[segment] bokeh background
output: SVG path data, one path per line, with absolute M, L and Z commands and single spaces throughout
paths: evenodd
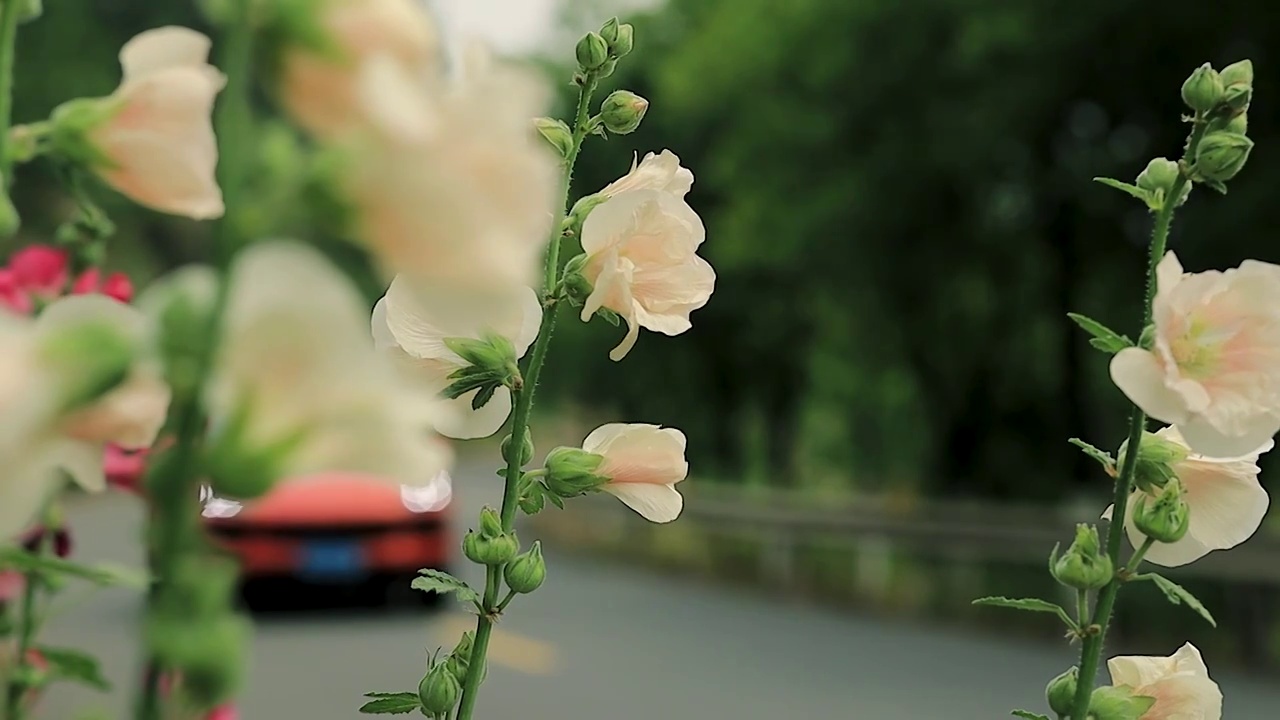
M 1248 257 L 1277 262 L 1280 68 L 1280 6 L 1254 0 L 1037 0 L 678 0 L 623 3 L 604 0 L 430 0 L 450 43 L 479 38 L 550 73 L 565 114 L 573 40 L 617 12 L 636 26 L 636 50 L 605 83 L 641 93 L 652 105 L 638 133 L 589 144 L 575 179 L 575 193 L 592 192 L 628 170 L 634 154 L 670 147 L 696 175 L 689 201 L 708 226 L 704 254 L 718 272 L 717 292 L 687 334 L 672 339 L 647 333 L 623 365 L 606 358 L 618 331 L 605 323 L 562 322 L 542 393 L 543 448 L 576 441 L 599 420 L 620 419 L 677 426 L 689 436 L 689 511 L 673 526 L 647 527 L 608 503 L 546 512 L 529 531 L 549 537 L 571 587 L 530 610 L 534 620 L 511 618 L 513 658 L 559 647 L 562 665 L 549 680 L 516 660 L 487 686 L 491 713 L 522 710 L 527 718 L 733 717 L 990 718 L 1021 702 L 1038 710 L 1042 683 L 1073 661 L 1050 620 L 969 607 L 979 594 L 1057 594 L 1043 567 L 1052 542 L 1105 507 L 1108 480 L 1065 440 L 1075 435 L 1112 450 L 1123 440 L 1126 405 L 1107 377 L 1106 360 L 1065 317 L 1079 311 L 1133 335 L 1141 293 L 1148 214 L 1129 198 L 1090 181 L 1096 175 L 1131 180 L 1153 156 L 1179 156 L 1185 132 L 1177 88 L 1196 65 L 1252 58 L 1258 76 L 1248 132 L 1258 147 L 1225 197 L 1197 187 L 1171 240 L 1187 269 L 1223 268 Z M 1229 687 L 1227 717 L 1272 718 L 1274 669 L 1280 657 L 1280 521 L 1274 513 L 1256 539 L 1178 577 L 1216 612 L 1217 632 L 1150 590 L 1126 592 L 1114 650 L 1168 655 L 1185 639 L 1197 643 Z M 15 120 L 36 120 L 69 96 L 107 94 L 119 79 L 115 51 L 136 31 L 166 23 L 206 27 L 193 2 L 84 0 L 46 3 L 45 16 L 21 33 Z M 301 235 L 325 247 L 375 299 L 381 289 L 359 253 L 336 236 L 328 210 L 310 191 L 299 139 L 282 125 L 264 133 L 248 222 L 257 235 Z M 207 229 L 118 203 L 102 194 L 120 229 L 110 263 L 143 279 L 206 254 Z M 370 616 L 267 625 L 260 638 L 290 637 L 256 664 L 249 703 L 306 676 L 319 683 L 323 632 L 404 640 Z M 25 243 L 45 237 L 69 212 L 39 163 L 18 184 Z M 357 698 L 325 698 L 323 717 L 353 717 Z M 481 442 L 463 461 L 494 464 L 493 448 Z M 493 484 L 483 469 L 476 472 L 477 505 Z M 642 713 L 633 703 L 652 695 L 667 701 Z M 629 669 L 630 685 L 606 671 L 609 664 Z M 940 669 L 930 678 L 910 675 L 931 662 Z M 1264 457 L 1264 486 L 1280 466 Z

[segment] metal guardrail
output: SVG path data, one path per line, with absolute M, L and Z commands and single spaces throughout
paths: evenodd
M 727 486 L 689 486 L 681 522 L 696 523 L 701 531 L 716 535 L 755 538 L 766 547 L 764 560 L 774 577 L 792 578 L 796 547 L 809 543 L 835 544 L 870 550 L 887 547 L 906 549 L 922 557 L 945 560 L 1006 562 L 1025 565 L 1045 564 L 1054 543 L 1070 544 L 1077 522 L 1099 522 L 1101 507 L 1076 505 L 1056 508 L 960 501 L 934 501 L 893 502 L 879 499 L 844 500 L 829 503 L 788 492 L 760 492 Z M 1215 552 L 1190 565 L 1162 570 L 1169 577 L 1199 578 L 1280 587 L 1280 538 L 1264 530 L 1233 550 Z M 590 512 L 574 513 L 573 523 L 605 523 L 614 527 L 643 526 L 647 523 L 612 498 L 583 498 L 592 504 Z

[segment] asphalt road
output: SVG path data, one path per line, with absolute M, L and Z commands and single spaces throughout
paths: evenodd
M 1072 662 L 1067 648 L 948 630 L 846 616 L 668 578 L 641 570 L 591 563 L 550 553 L 548 585 L 513 604 L 495 635 L 489 676 L 478 704 L 478 718 L 534 720 L 983 720 L 1005 717 L 1014 706 L 1042 710 L 1043 683 Z M 355 720 L 362 692 L 414 690 L 423 669 L 424 651 L 451 646 L 472 619 L 448 606 L 444 612 L 326 612 L 260 617 L 252 657 L 251 679 L 241 702 L 242 720 Z M 102 657 L 118 689 L 130 688 L 137 676 L 135 647 L 141 598 L 135 591 L 113 590 L 97 593 L 51 621 L 46 640 L 85 647 Z M 137 564 L 140 509 L 132 499 L 119 495 L 97 498 L 71 512 L 81 559 Z M 1272 719 L 1280 702 L 1280 684 L 1220 674 L 1228 720 Z M 43 705 L 43 718 L 74 720 L 81 709 L 102 708 L 127 718 L 128 692 L 109 697 L 63 686 Z M 484 502 L 496 502 L 500 489 L 487 473 L 459 479 L 466 518 Z

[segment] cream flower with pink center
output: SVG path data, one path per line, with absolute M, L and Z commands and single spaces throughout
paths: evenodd
M 1263 445 L 1246 454 L 1232 458 L 1211 458 L 1189 452 L 1186 458 L 1173 464 L 1172 469 L 1185 490 L 1184 499 L 1190 509 L 1188 530 L 1183 538 L 1173 543 L 1154 543 L 1144 558 L 1158 565 L 1173 567 L 1189 564 L 1215 550 L 1231 549 L 1249 539 L 1259 528 L 1269 506 L 1269 496 L 1258 480 L 1260 470 L 1257 464 L 1260 455 L 1272 449 L 1274 442 L 1268 439 Z M 1135 490 L 1127 506 L 1126 531 L 1135 547 L 1141 546 L 1146 538 L 1135 526 L 1133 516 L 1134 503 L 1144 490 Z M 1186 447 L 1186 443 L 1175 427 L 1166 427 L 1154 434 L 1162 440 Z M 1110 506 L 1102 517 L 1110 518 L 1113 510 Z M 1160 491 L 1152 490 L 1151 501 Z
M 611 423 L 601 426 L 587 436 L 582 447 L 585 452 L 597 454 L 605 458 L 594 473 L 609 480 L 600 489 L 612 494 L 649 521 L 663 523 L 675 520 L 683 509 L 683 499 L 675 486 L 686 478 L 689 466 L 685 459 L 686 437 L 679 430 L 648 424 Z
M 1221 720 L 1223 697 L 1218 685 L 1209 677 L 1208 670 L 1197 648 L 1188 642 L 1171 657 L 1123 656 L 1108 659 L 1108 667 L 1113 685 L 1130 687 L 1135 695 L 1155 698 L 1156 702 L 1138 720 Z
M 583 306 L 581 317 L 586 322 L 602 307 L 614 312 L 627 323 L 628 330 L 622 342 L 609 353 L 612 360 L 621 360 L 635 344 L 641 327 L 673 337 L 691 328 L 690 312 L 705 305 L 714 290 L 715 273 L 708 262 L 696 254 L 705 237 L 705 229 L 699 216 L 674 193 L 655 189 L 635 189 L 621 192 L 591 211 L 583 225 L 582 245 L 586 258 L 581 273 L 593 287 Z
M 1152 418 L 1176 425 L 1192 449 L 1207 456 L 1232 457 L 1252 452 L 1280 430 L 1280 266 L 1247 260 L 1237 269 L 1186 274 L 1172 251 L 1158 264 L 1157 291 L 1153 307 L 1155 334 L 1153 350 L 1129 347 L 1116 354 L 1111 363 L 1111 376 L 1118 387 Z

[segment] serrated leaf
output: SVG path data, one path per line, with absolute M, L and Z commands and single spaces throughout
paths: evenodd
M 1198 614 L 1212 626 L 1216 628 L 1216 621 L 1211 614 L 1197 598 L 1184 588 L 1179 585 L 1156 573 L 1147 573 L 1135 576 L 1133 580 L 1148 580 L 1154 583 L 1164 594 L 1171 604 L 1178 605 L 1185 605 Z
M 1069 628 L 1075 628 L 1076 624 L 1062 607 L 1054 603 L 1034 598 L 1025 598 L 1015 599 L 997 596 L 980 598 L 971 603 L 977 605 L 1009 608 L 1027 611 L 1052 613 L 1058 615 Z
M 445 572 L 433 569 L 422 569 L 418 571 L 420 576 L 414 579 L 411 584 L 412 589 L 443 594 L 453 593 L 460 602 L 474 602 L 479 600 L 478 593 L 461 580 Z
M 455 399 L 472 391 L 488 387 L 495 387 L 502 383 L 494 381 L 491 377 L 485 377 L 483 378 L 470 378 L 456 381 L 445 388 L 441 394 L 450 399 Z
M 473 399 L 471 403 L 472 410 L 477 411 L 484 407 L 493 397 L 499 385 L 491 385 L 482 386 L 479 391 Z
M 111 690 L 111 685 L 104 677 L 98 660 L 91 655 L 75 649 L 38 646 L 37 649 L 48 664 L 51 678 L 75 681 L 105 692 Z
M 1086 316 L 1076 313 L 1068 313 L 1068 317 L 1093 337 L 1089 344 L 1102 351 L 1112 354 L 1133 346 L 1133 342 L 1126 336 L 1121 335 L 1110 329 L 1101 323 Z
M 1151 193 L 1143 189 L 1131 184 L 1122 182 L 1111 178 L 1099 177 L 1094 177 L 1094 181 L 1115 189 L 1119 190 L 1136 198 L 1142 201 L 1150 207 L 1153 200 Z
M 1110 473 L 1114 473 L 1115 467 L 1115 461 L 1109 453 L 1098 448 L 1079 438 L 1072 438 L 1067 442 L 1079 448 L 1087 455 L 1102 465 Z
M 359 708 L 359 712 L 363 714 L 407 714 L 419 709 L 420 703 L 417 693 L 366 693 L 366 697 L 377 697 Z
M 1028 720 L 1050 720 L 1050 718 L 1045 715 L 1024 710 L 1015 710 L 1010 713 L 1014 716 Z

